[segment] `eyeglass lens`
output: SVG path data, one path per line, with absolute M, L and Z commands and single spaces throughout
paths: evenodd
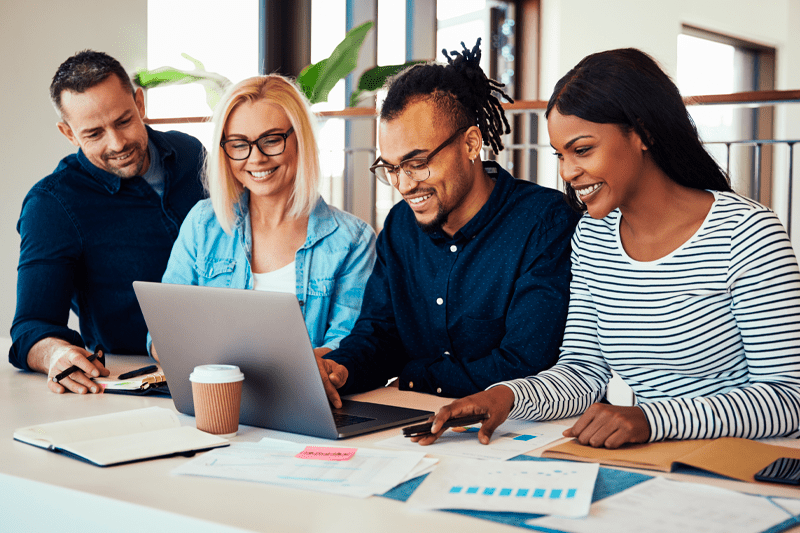
M 258 139 L 252 143 L 246 140 L 241 140 L 235 139 L 224 143 L 223 147 L 229 158 L 236 160 L 241 160 L 249 158 L 252 148 L 252 144 L 256 144 L 259 150 L 266 156 L 276 156 L 282 154 L 285 149 L 286 138 L 282 135 L 266 135 Z

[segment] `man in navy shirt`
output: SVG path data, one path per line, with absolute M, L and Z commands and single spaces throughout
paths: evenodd
M 467 396 L 505 379 L 532 375 L 555 364 L 566 320 L 570 277 L 569 242 L 579 216 L 568 207 L 560 192 L 514 178 L 494 162 L 479 160 L 482 144 L 490 144 L 496 152 L 502 149 L 500 134 L 510 129 L 498 101 L 491 93 L 503 87 L 485 76 L 479 65 L 480 51 L 477 47 L 448 59 L 448 65 L 433 64 L 413 66 L 392 82 L 380 113 L 379 136 L 381 155 L 371 169 L 380 180 L 397 188 L 405 200 L 393 207 L 377 240 L 377 261 L 367 285 L 359 320 L 339 348 L 318 361 L 332 404 L 339 406 L 339 394 L 350 394 L 382 386 L 394 376 L 400 388 L 452 397 Z
M 160 281 L 181 223 L 193 205 L 204 196 L 200 176 L 204 154 L 200 142 L 179 132 L 160 133 L 144 126 L 144 97 L 141 89 L 135 89 L 123 67 L 107 54 L 86 50 L 68 59 L 59 67 L 50 87 L 51 98 L 61 120 L 56 127 L 80 150 L 62 160 L 53 173 L 36 184 L 25 198 L 17 228 L 22 238 L 17 283 L 17 308 L 11 331 L 13 343 L 8 355 L 11 363 L 20 368 L 48 374 L 47 386 L 54 392 L 100 392 L 100 388 L 88 378 L 109 374 L 100 360 L 88 361 L 89 351 L 104 350 L 114 354 L 145 354 L 147 329 L 132 288 L 133 280 Z M 70 307 L 79 316 L 80 334 L 67 326 Z M 81 369 L 56 383 L 53 376 L 75 364 Z

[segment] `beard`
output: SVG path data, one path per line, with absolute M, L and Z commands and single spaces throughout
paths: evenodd
M 116 152 L 108 152 L 103 154 L 102 158 L 105 164 L 105 170 L 123 179 L 140 175 L 148 156 L 149 146 L 145 143 L 135 142 Z M 112 160 L 113 158 L 133 150 L 129 160 L 124 162 L 122 166 Z
M 453 209 L 446 209 L 446 207 L 440 203 L 439 208 L 433 220 L 429 222 L 425 223 L 415 219 L 418 226 L 424 233 L 429 234 L 442 230 L 448 219 L 450 213 Z
M 424 233 L 429 234 L 443 229 L 443 227 L 448 221 L 450 214 L 463 205 L 472 188 L 473 184 L 473 180 L 468 167 L 455 168 L 455 170 L 448 179 L 453 181 L 453 186 L 446 199 L 447 203 L 443 202 L 437 191 L 431 191 L 439 201 L 438 209 L 436 214 L 432 220 L 428 222 L 422 222 L 416 218 L 417 225 Z

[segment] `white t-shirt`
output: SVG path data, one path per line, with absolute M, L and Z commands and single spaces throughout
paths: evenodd
M 277 270 L 266 273 L 252 273 L 254 278 L 253 289 L 256 290 L 272 292 L 279 292 L 296 294 L 296 284 L 295 261 L 292 262 Z

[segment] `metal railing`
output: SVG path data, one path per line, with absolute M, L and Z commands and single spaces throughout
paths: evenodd
M 322 133 L 320 141 L 323 176 L 322 194 L 331 204 L 360 216 L 379 230 L 389 209 L 401 198 L 394 189 L 378 184 L 368 169 L 377 154 L 376 144 L 377 114 L 373 108 L 351 108 L 339 111 L 318 112 L 321 126 L 336 125 Z M 539 155 L 553 150 L 548 144 L 539 141 L 546 138 L 546 127 L 543 117 L 546 101 L 519 101 L 503 107 L 512 126 L 512 133 L 503 137 L 505 149 L 496 157 L 490 152 L 484 151 L 484 158 L 495 159 L 518 178 L 531 180 L 547 187 L 562 188 L 554 158 L 544 158 Z M 732 167 L 731 155 L 734 148 L 753 148 L 754 154 L 746 159 L 753 168 L 739 171 L 748 173 L 741 193 L 761 202 L 763 180 L 770 179 L 772 203 L 778 200 L 786 203 L 781 207 L 786 228 L 791 232 L 794 171 L 794 145 L 800 143 L 800 139 L 783 140 L 771 139 L 738 139 L 708 142 L 708 146 L 725 146 L 725 161 L 719 161 L 730 175 Z M 728 105 L 759 108 L 787 103 L 800 104 L 800 91 L 759 91 L 755 92 L 687 97 L 687 106 Z M 788 161 L 772 160 L 765 170 L 762 163 L 764 150 L 785 145 L 788 149 Z M 208 121 L 208 117 L 186 117 L 173 119 L 147 119 L 150 124 L 176 124 Z M 780 190 L 775 189 L 772 173 L 778 172 L 782 166 L 786 168 L 785 180 Z

